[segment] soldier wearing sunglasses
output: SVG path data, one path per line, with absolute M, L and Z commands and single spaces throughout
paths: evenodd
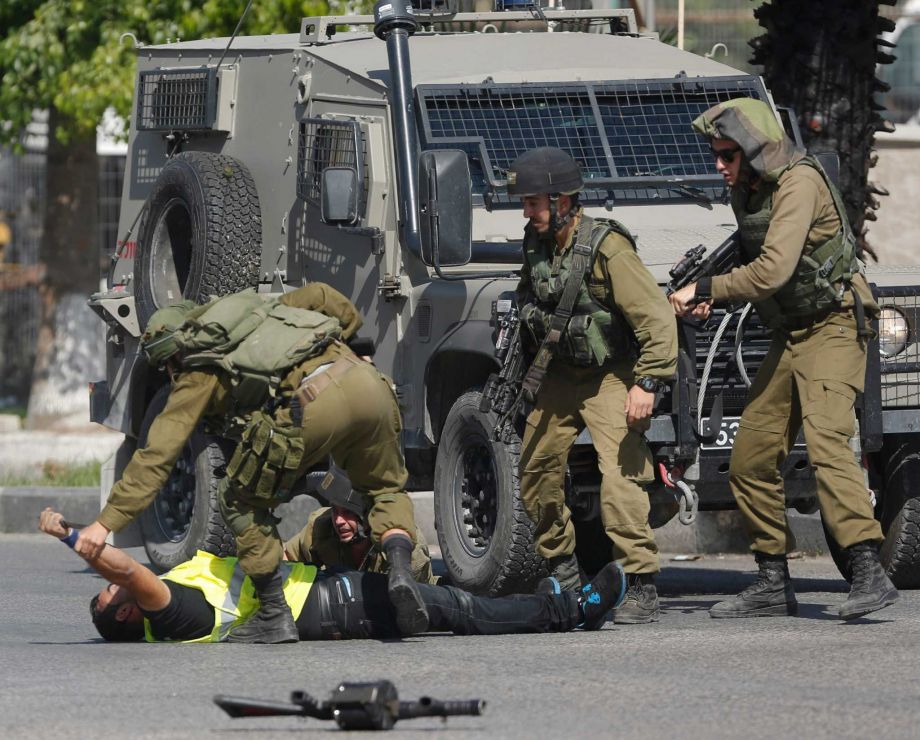
M 841 619 L 853 619 L 892 604 L 899 595 L 879 563 L 878 546 L 883 537 L 867 493 L 862 471 L 848 443 L 855 430 L 854 402 L 864 383 L 868 322 L 879 312 L 866 281 L 840 195 L 817 160 L 794 148 L 767 104 L 751 99 L 736 99 L 712 107 L 692 122 L 694 130 L 709 139 L 716 167 L 731 191 L 731 205 L 738 221 L 742 264 L 728 273 L 704 279 L 669 296 L 677 315 L 707 319 L 713 303 L 751 302 L 773 334 L 770 349 L 752 385 L 733 449 L 729 473 L 730 484 L 743 516 L 759 570 L 756 582 L 737 596 L 714 605 L 709 613 L 715 618 L 794 615 L 798 609 L 785 557 L 796 545 L 787 523 L 781 465 L 802 428 L 814 471 L 821 515 L 837 542 L 848 551 L 853 573 L 850 595 L 840 609 Z

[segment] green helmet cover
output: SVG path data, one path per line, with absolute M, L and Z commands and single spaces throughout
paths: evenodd
M 179 350 L 175 334 L 185 321 L 189 313 L 198 305 L 189 299 L 181 302 L 159 309 L 150 317 L 145 331 L 141 338 L 141 346 L 147 358 L 149 364 L 154 367 L 160 367 Z
M 583 179 L 579 165 L 566 151 L 553 147 L 539 147 L 525 152 L 517 157 L 507 169 L 507 189 L 509 194 L 523 197 L 544 194 L 562 194 L 571 195 L 580 191 L 583 187 Z

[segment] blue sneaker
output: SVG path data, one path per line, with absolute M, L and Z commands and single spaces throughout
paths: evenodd
M 611 611 L 622 603 L 625 597 L 626 589 L 626 578 L 622 566 L 616 562 L 611 562 L 606 565 L 593 579 L 578 591 L 578 603 L 584 618 L 580 626 L 586 630 L 596 630 L 601 628 Z

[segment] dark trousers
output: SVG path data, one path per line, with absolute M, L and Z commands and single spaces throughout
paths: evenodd
M 454 587 L 417 584 L 429 615 L 429 631 L 448 631 L 458 634 L 479 634 L 484 635 L 559 632 L 574 629 L 581 620 L 576 597 L 571 592 L 558 595 L 516 595 L 494 598 L 475 596 Z M 387 594 L 387 576 L 378 574 L 346 571 L 320 575 L 312 588 L 297 623 L 301 640 L 346 639 L 383 639 L 400 637 L 393 608 Z

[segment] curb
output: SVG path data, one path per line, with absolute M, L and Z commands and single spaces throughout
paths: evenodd
M 38 533 L 38 520 L 40 512 L 48 506 L 64 513 L 67 519 L 84 524 L 94 521 L 99 512 L 99 492 L 97 487 L 76 488 L 33 487 L 0 487 L 0 533 Z

